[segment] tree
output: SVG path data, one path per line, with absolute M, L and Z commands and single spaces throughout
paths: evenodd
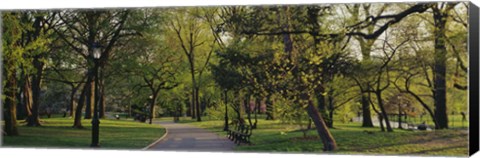
M 435 50 L 434 61 L 434 80 L 433 85 L 435 90 L 434 95 L 435 112 L 436 121 L 438 124 L 437 129 L 443 129 L 448 128 L 448 123 L 446 90 L 446 78 L 447 44 L 446 28 L 448 19 L 450 12 L 458 3 L 447 3 L 438 3 L 432 7 L 434 23 L 434 38 L 435 36 L 434 45 Z
M 158 49 L 154 49 L 146 50 L 145 56 L 140 56 L 140 58 L 137 62 L 141 65 L 139 70 L 140 74 L 138 74 L 143 80 L 145 84 L 144 86 L 148 88 L 151 93 L 150 98 L 150 116 L 149 123 L 151 124 L 155 114 L 154 110 L 154 106 L 156 105 L 157 98 L 161 90 L 167 90 L 175 88 L 178 84 L 176 81 L 175 73 L 177 73 L 176 66 L 174 66 L 178 63 L 179 59 L 172 54 L 168 49 Z M 146 46 L 142 43 L 143 47 Z
M 352 15 L 351 20 L 354 22 L 358 22 L 362 16 L 366 19 L 374 14 L 377 16 L 379 16 L 384 12 L 387 7 L 387 4 L 379 4 L 378 9 L 376 5 L 370 4 L 354 4 L 353 6 L 347 5 L 345 6 L 348 12 Z M 359 43 L 360 49 L 362 57 L 362 61 L 366 62 L 368 63 L 370 59 L 372 48 L 375 42 L 378 38 L 378 36 L 371 39 L 366 39 L 359 36 L 354 37 Z M 370 111 L 370 105 L 368 101 L 368 95 L 366 91 L 361 91 L 361 95 L 362 115 L 362 127 L 373 127 Z M 357 31 L 366 30 L 368 34 L 372 34 L 375 28 L 375 24 L 379 21 L 376 21 L 369 25 L 364 28 L 357 28 Z M 373 7 L 379 11 L 376 13 L 372 13 L 371 9 Z M 369 89 L 367 86 L 365 89 Z
M 25 69 L 30 69 L 28 60 L 22 60 L 24 55 L 28 53 L 36 53 L 45 51 L 46 40 L 39 38 L 33 38 L 25 37 L 25 33 L 31 32 L 31 21 L 25 21 L 26 14 L 13 13 L 5 13 L 1 15 L 4 20 L 4 32 L 1 33 L 6 37 L 2 41 L 2 50 L 4 53 L 3 61 L 4 65 L 3 75 L 5 83 L 3 83 L 5 92 L 2 97 L 5 101 L 5 107 L 3 112 L 5 117 L 5 131 L 7 135 L 18 135 L 16 111 L 18 87 L 17 86 L 21 78 L 19 78 L 18 73 L 27 70 Z
M 132 35 L 136 35 L 137 31 L 124 27 L 129 15 L 129 11 L 125 10 L 97 11 L 68 11 L 59 13 L 59 18 L 62 22 L 56 25 L 55 32 L 63 42 L 86 60 L 86 65 L 88 65 L 88 69 L 85 76 L 87 76 L 86 82 L 81 93 L 75 115 L 75 121 L 73 126 L 76 128 L 84 128 L 81 124 L 81 113 L 85 100 L 87 103 L 86 109 L 91 109 L 94 102 L 93 96 L 95 95 L 93 91 L 94 79 L 93 50 L 95 46 L 100 46 L 101 52 L 99 67 L 103 67 L 110 57 L 114 48 L 118 40 Z M 90 111 L 86 110 L 86 118 L 88 118 Z
M 201 78 L 203 73 L 206 69 L 214 49 L 213 44 L 217 41 L 213 39 L 207 35 L 213 35 L 208 33 L 209 29 L 205 26 L 201 25 L 204 20 L 201 15 L 202 15 L 201 10 L 196 8 L 183 10 L 177 9 L 178 13 L 173 16 L 170 25 L 175 32 L 178 39 L 178 42 L 181 48 L 188 60 L 190 66 L 189 69 L 192 81 L 191 102 L 191 107 L 192 118 L 196 117 L 197 121 L 201 121 L 201 114 L 199 102 L 199 91 L 201 86 L 198 82 Z M 199 63 L 201 63 L 201 67 L 199 68 L 196 66 L 201 59 L 201 53 L 205 53 L 204 61 Z M 210 50 L 201 49 L 203 46 L 210 46 Z M 209 41 L 213 41 L 211 45 L 207 45 Z
M 18 41 L 21 37 L 20 36 L 21 28 L 18 16 L 14 13 L 3 13 L 2 16 L 3 22 L 3 26 L 2 37 L 9 37 L 7 38 L 3 38 L 2 42 L 3 62 L 3 70 L 2 81 L 4 81 L 3 86 L 2 100 L 4 100 L 3 114 L 5 122 L 4 130 L 7 135 L 19 135 L 17 127 L 16 111 L 16 107 L 17 79 L 16 74 L 19 63 L 14 59 L 20 59 L 24 50 L 19 46 Z
M 31 11 L 33 12 L 26 12 L 22 13 L 22 21 L 31 26 L 27 26 L 25 31 L 23 35 L 26 43 L 37 40 L 38 41 L 44 41 L 43 45 L 45 45 L 45 49 L 41 50 L 32 51 L 23 55 L 32 62 L 27 64 L 33 66 L 32 72 L 26 71 L 23 77 L 25 80 L 25 92 L 31 92 L 31 95 L 26 95 L 29 99 L 31 96 L 31 102 L 27 102 L 27 108 L 28 112 L 27 121 L 27 126 L 40 126 L 39 113 L 40 99 L 41 85 L 47 58 L 48 53 L 52 51 L 52 45 L 49 45 L 49 38 L 51 38 L 52 30 L 51 32 L 52 26 L 48 25 L 48 23 L 52 23 L 55 19 L 55 13 L 46 13 Z

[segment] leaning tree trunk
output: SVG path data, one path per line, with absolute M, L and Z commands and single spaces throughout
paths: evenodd
M 5 71 L 7 74 L 7 79 L 4 88 L 6 99 L 5 97 L 4 111 L 3 109 L 4 115 L 5 125 L 4 130 L 6 134 L 6 135 L 11 136 L 19 135 L 19 133 L 17 127 L 16 110 L 17 100 L 16 96 L 17 90 L 17 80 L 14 76 L 16 73 L 14 69 L 13 72 L 12 71 L 10 75 L 9 73 Z M 8 62 L 7 64 L 4 65 L 8 65 Z
M 382 132 L 386 131 L 385 130 L 385 128 L 383 122 L 383 115 L 380 113 L 378 113 L 378 118 L 380 127 Z
M 74 123 L 73 127 L 75 128 L 79 128 L 79 129 L 83 128 L 81 121 L 82 113 L 83 106 L 87 104 L 88 107 L 88 103 L 86 103 L 86 98 L 87 92 L 91 87 L 91 85 L 93 78 L 94 77 L 89 74 L 92 73 L 90 69 L 89 71 L 88 77 L 86 83 L 83 88 L 81 93 L 79 99 L 76 109 L 74 119 Z
M 389 119 L 387 115 L 386 111 L 384 107 L 384 104 L 382 99 L 381 92 L 377 92 L 374 94 L 376 94 L 379 107 L 381 111 L 382 118 L 385 120 L 385 124 L 388 132 L 393 132 L 393 130 L 390 124 Z
M 306 109 L 308 114 L 312 120 L 316 128 L 318 135 L 319 135 L 324 146 L 324 151 L 332 151 L 336 149 L 337 147 L 336 143 L 333 137 L 329 131 L 321 115 L 318 111 L 316 107 L 314 106 L 313 101 L 312 102 L 309 98 L 307 109 Z
M 447 102 L 446 95 L 446 68 L 447 52 L 445 44 L 446 32 L 446 28 L 445 28 L 447 20 L 448 13 L 444 13 L 438 9 L 434 9 L 433 15 L 435 28 L 434 30 L 435 42 L 434 68 L 434 91 L 435 117 L 438 124 L 437 129 L 443 129 L 448 128 L 448 120 L 446 102 Z
M 425 108 L 432 119 L 433 123 L 434 121 L 435 128 L 437 128 L 439 126 L 436 120 L 435 115 L 433 111 L 431 109 L 420 97 L 420 96 L 417 95 L 411 91 L 407 91 L 410 95 L 414 97 L 420 104 L 421 105 Z

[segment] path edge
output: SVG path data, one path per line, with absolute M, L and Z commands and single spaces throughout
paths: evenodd
M 165 138 L 168 134 L 168 130 L 169 129 L 165 128 L 165 134 L 154 142 L 143 148 L 140 150 L 146 150 L 157 144 Z

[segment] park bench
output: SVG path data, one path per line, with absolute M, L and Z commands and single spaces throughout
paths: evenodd
M 233 128 L 229 128 L 227 131 L 227 136 L 230 140 L 234 141 L 235 144 L 239 145 L 242 143 L 246 143 L 251 144 L 250 139 L 251 134 L 252 136 L 252 130 L 251 126 L 246 125 L 237 123 L 238 124 L 234 124 Z

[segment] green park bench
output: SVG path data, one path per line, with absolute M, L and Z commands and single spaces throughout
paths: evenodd
M 242 143 L 244 143 L 251 144 L 250 137 L 252 134 L 252 130 L 251 126 L 246 125 L 238 123 L 237 123 L 235 124 L 234 124 L 233 128 L 229 128 L 227 131 L 227 136 L 230 140 L 234 141 L 235 144 L 239 145 Z

